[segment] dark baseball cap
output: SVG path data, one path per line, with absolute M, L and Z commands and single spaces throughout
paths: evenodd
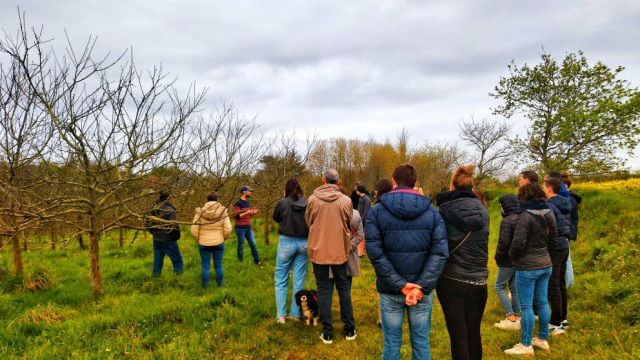
M 241 193 L 248 192 L 246 191 L 252 192 L 255 190 L 248 186 L 243 186 L 240 191 L 240 193 Z

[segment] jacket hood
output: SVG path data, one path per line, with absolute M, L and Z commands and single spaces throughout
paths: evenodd
M 440 194 L 437 198 L 440 212 L 445 221 L 452 224 L 457 228 L 463 231 L 477 231 L 484 227 L 486 220 L 483 215 L 487 211 L 471 190 L 455 190 Z
M 313 195 L 323 201 L 328 202 L 333 202 L 337 200 L 344 195 L 340 191 L 337 185 L 333 184 L 326 184 L 319 187 L 314 190 Z
M 531 199 L 525 202 L 520 204 L 520 211 L 532 210 L 536 210 L 549 209 L 549 205 L 544 201 L 538 201 Z
M 296 212 L 303 212 L 306 210 L 307 206 L 307 201 L 304 197 L 299 197 L 297 201 L 292 198 L 288 197 L 287 200 L 291 205 L 291 208 Z
M 406 220 L 411 220 L 417 218 L 431 207 L 432 200 L 430 198 L 415 192 L 411 189 L 403 187 L 399 187 L 382 196 L 379 201 L 395 218 Z
M 502 216 L 505 217 L 513 213 L 519 212 L 520 203 L 516 195 L 512 194 L 507 194 L 499 197 L 499 202 L 502 208 Z
M 570 192 L 570 196 L 575 200 L 577 204 L 581 204 L 582 200 L 582 197 L 579 195 L 573 192 Z
M 201 216 L 203 219 L 211 221 L 216 220 L 220 220 L 226 208 L 219 203 L 220 202 L 212 201 L 204 204 L 204 206 L 200 208 L 196 208 L 196 214 Z
M 569 214 L 571 211 L 571 202 L 569 197 L 566 197 L 558 195 L 551 198 L 547 201 L 555 205 L 563 214 Z

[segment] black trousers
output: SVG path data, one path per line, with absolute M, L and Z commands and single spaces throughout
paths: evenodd
M 333 337 L 334 333 L 332 322 L 332 304 L 334 285 L 338 293 L 340 304 L 340 313 L 343 326 L 345 332 L 349 332 L 355 329 L 355 324 L 351 299 L 350 285 L 348 280 L 346 263 L 341 265 L 322 265 L 313 263 L 313 270 L 316 281 L 318 294 L 319 320 L 323 327 L 323 333 L 326 337 L 330 336 Z M 330 268 L 334 278 L 329 277 Z
M 567 267 L 567 262 L 569 254 L 569 249 L 552 250 L 549 250 L 553 268 L 551 276 L 549 280 L 548 299 L 551 310 L 550 325 L 559 326 L 563 320 L 566 320 L 567 312 L 567 295 L 566 280 L 565 276 Z
M 452 359 L 457 360 L 473 360 L 482 359 L 482 346 L 481 333 L 480 329 L 483 315 L 487 300 L 487 285 L 474 285 L 451 279 L 440 277 L 437 284 L 436 289 L 437 296 L 442 307 L 450 339 L 451 347 Z

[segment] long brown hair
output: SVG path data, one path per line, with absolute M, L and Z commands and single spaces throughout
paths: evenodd
M 299 183 L 298 179 L 294 177 L 294 178 L 289 179 L 286 183 L 285 188 L 285 197 L 290 197 L 295 201 L 296 201 L 301 197 L 303 196 L 303 191 Z
M 474 190 L 473 192 L 483 205 L 486 208 L 488 208 L 488 205 L 486 200 L 485 193 L 481 190 Z
M 522 186 L 519 189 L 518 197 L 521 202 L 524 203 L 527 201 L 532 199 L 536 201 L 546 201 L 546 195 L 543 190 L 541 186 L 537 183 L 530 183 Z
M 379 202 L 381 196 L 389 192 L 393 189 L 393 186 L 391 181 L 387 179 L 382 179 L 378 180 L 375 186 L 376 194 L 376 203 Z

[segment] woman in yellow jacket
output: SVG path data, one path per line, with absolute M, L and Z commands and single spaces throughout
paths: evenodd
M 218 202 L 219 196 L 214 190 L 207 195 L 207 201 L 202 208 L 196 208 L 195 215 L 191 229 L 191 233 L 199 245 L 199 250 L 202 262 L 202 287 L 208 288 L 211 260 L 212 256 L 216 273 L 216 280 L 218 287 L 223 286 L 223 256 L 225 247 L 224 243 L 229 236 L 232 229 L 230 220 L 227 213 L 227 209 Z

